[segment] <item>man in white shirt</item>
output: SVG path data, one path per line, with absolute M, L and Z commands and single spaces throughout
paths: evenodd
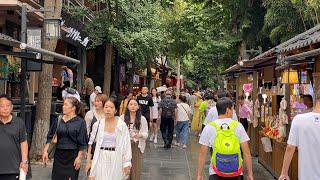
M 320 142 L 320 94 L 316 94 L 316 105 L 313 111 L 308 113 L 302 114 L 295 116 L 292 122 L 290 131 L 283 163 L 282 171 L 279 180 L 290 180 L 288 173 L 289 167 L 296 149 L 298 149 L 299 154 L 298 159 L 298 167 L 299 165 L 298 176 L 299 180 L 320 180 L 320 155 L 319 157 Z
M 209 111 L 203 124 L 206 125 L 212 121 L 216 120 L 217 118 L 218 120 L 218 112 L 216 106 L 215 106 L 213 107 L 209 110 Z M 218 94 L 218 98 L 220 99 L 224 97 L 226 97 L 230 98 L 230 94 L 227 92 L 221 92 Z M 234 110 L 232 117 L 233 120 L 238 120 L 237 116 L 235 111 Z
M 96 86 L 93 93 L 90 95 L 90 110 L 93 111 L 95 107 L 94 106 L 94 102 L 97 95 L 102 93 L 101 87 L 100 86 Z
M 203 180 L 202 171 L 203 173 L 203 168 L 205 163 L 208 150 L 211 146 L 214 149 L 213 145 L 216 138 L 217 132 L 216 128 L 210 125 L 207 125 L 202 132 L 199 142 L 201 145 L 199 152 L 198 166 L 197 173 L 197 180 Z M 247 175 L 247 180 L 253 180 L 252 164 L 251 159 L 251 155 L 248 143 L 249 138 L 244 128 L 241 123 L 238 123 L 234 130 L 235 135 L 239 138 L 241 149 L 243 153 L 244 162 L 248 172 Z M 231 101 L 229 98 L 224 97 L 224 98 L 219 99 L 216 105 L 218 113 L 218 119 L 214 121 L 220 126 L 225 125 L 231 126 L 229 125 L 235 121 L 231 118 L 234 111 L 232 99 Z M 209 176 L 210 174 L 209 180 L 222 180 L 226 178 L 218 176 L 216 172 L 214 171 L 212 166 L 210 164 L 209 171 Z M 242 174 L 239 176 L 230 178 L 230 180 L 240 180 L 244 179 Z

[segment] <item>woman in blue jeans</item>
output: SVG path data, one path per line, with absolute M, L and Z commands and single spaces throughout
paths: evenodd
M 187 101 L 186 97 L 180 95 L 179 98 L 179 102 L 177 105 L 177 115 L 176 119 L 177 123 L 175 128 L 177 144 L 175 145 L 180 146 L 185 149 L 188 141 L 189 133 L 189 121 L 191 114 L 191 110 L 190 106 L 186 103 Z

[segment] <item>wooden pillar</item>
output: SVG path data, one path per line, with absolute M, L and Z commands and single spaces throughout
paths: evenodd
M 236 99 L 235 100 L 236 104 L 235 109 L 236 107 L 236 113 L 238 116 L 239 112 L 239 108 L 238 99 L 240 95 L 240 93 L 239 93 L 241 88 L 240 85 L 240 76 L 235 79 L 236 87 Z
M 291 126 L 291 109 L 290 96 L 291 92 L 290 91 L 290 84 L 284 84 L 285 88 L 285 99 L 287 102 L 287 107 L 286 111 L 289 121 L 288 127 L 286 129 L 287 132 L 286 133 L 288 136 Z
M 253 124 L 251 124 L 253 130 L 252 131 L 251 136 L 251 140 L 249 140 L 253 143 L 250 143 L 253 156 L 257 156 L 258 154 L 258 149 L 257 143 L 259 143 L 259 141 L 257 141 L 257 139 L 259 128 L 258 128 L 259 126 L 255 128 L 254 129 Z M 253 91 L 252 91 L 253 113 L 254 113 L 255 105 L 256 99 L 257 101 L 258 89 L 258 77 L 259 73 L 256 71 L 254 71 L 253 74 Z M 250 120 L 253 121 L 253 119 Z M 254 114 L 252 115 L 254 116 Z

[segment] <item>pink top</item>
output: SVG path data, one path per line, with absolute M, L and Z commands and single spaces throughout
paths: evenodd
M 251 110 L 250 109 L 247 104 L 242 104 L 244 105 L 240 105 L 239 108 L 239 118 L 249 118 Z

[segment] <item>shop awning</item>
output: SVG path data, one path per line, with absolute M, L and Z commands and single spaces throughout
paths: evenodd
M 308 51 L 298 54 L 286 57 L 282 60 L 285 62 L 287 62 L 291 63 L 289 62 L 305 61 L 306 58 L 313 57 L 319 55 L 320 55 L 320 48 L 316 49 Z
M 0 33 L 0 44 L 6 45 L 7 46 L 19 48 L 23 50 L 26 50 L 38 53 L 45 55 L 51 56 L 55 58 L 55 60 L 58 59 L 58 61 L 61 60 L 64 62 L 70 62 L 78 64 L 80 64 L 80 61 L 76 59 L 66 56 L 50 51 L 40 48 L 33 47 L 21 42 L 14 39 L 4 34 Z M 47 63 L 45 62 L 47 61 L 42 61 L 40 62 Z M 48 63 L 52 63 L 53 62 L 48 62 L 47 60 Z

